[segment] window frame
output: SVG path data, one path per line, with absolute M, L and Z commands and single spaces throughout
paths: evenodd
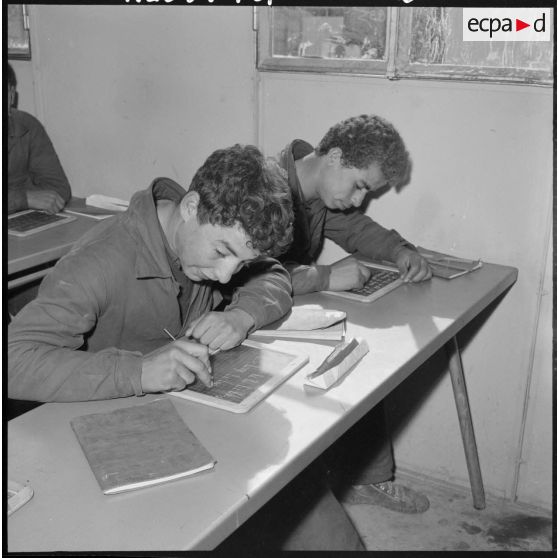
M 30 35 L 29 26 L 29 18 L 26 4 L 8 6 L 7 14 L 7 58 L 18 60 L 31 60 L 31 55 Z M 14 39 L 9 35 L 14 35 Z
M 394 69 L 394 78 L 417 78 L 447 80 L 474 81 L 542 85 L 553 85 L 553 78 L 552 71 L 538 70 L 511 67 L 445 64 L 428 64 L 411 62 L 410 57 L 412 25 L 412 6 L 399 11 L 398 36 L 395 58 Z
M 286 56 L 273 56 L 273 7 L 256 7 L 257 21 L 257 50 L 256 65 L 258 70 L 269 71 L 303 72 L 322 73 L 367 74 L 382 76 L 386 75 L 388 64 L 388 47 L 392 27 L 389 22 L 393 8 L 388 8 L 388 14 L 386 22 L 386 56 L 384 60 L 324 59 L 311 57 L 297 58 Z
M 553 86 L 554 80 L 553 71 L 509 67 L 444 64 L 434 64 L 412 63 L 410 57 L 413 6 L 397 7 L 387 7 L 385 59 L 381 60 L 326 59 L 309 57 L 305 58 L 298 58 L 287 56 L 273 56 L 273 7 L 254 7 L 255 23 L 254 27 L 257 32 L 256 45 L 256 67 L 258 71 L 295 72 L 365 75 L 373 77 L 385 77 L 389 79 L 421 79 L 532 85 Z

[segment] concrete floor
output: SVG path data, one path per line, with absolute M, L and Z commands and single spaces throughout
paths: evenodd
M 430 501 L 430 508 L 422 514 L 402 514 L 374 506 L 358 505 L 345 505 L 347 511 L 362 538 L 367 550 L 400 551 L 420 550 L 425 551 L 459 550 L 464 551 L 548 551 L 556 549 L 555 540 L 553 549 L 553 521 L 551 513 L 487 497 L 485 510 L 474 510 L 470 491 L 421 479 L 407 475 L 398 474 L 398 481 L 427 495 Z

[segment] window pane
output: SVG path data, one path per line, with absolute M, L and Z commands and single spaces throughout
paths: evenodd
M 412 30 L 410 62 L 424 64 L 443 64 L 459 66 L 492 67 L 539 70 L 552 70 L 552 52 L 553 38 L 546 42 L 498 42 L 494 41 L 478 42 L 462 41 L 462 8 L 428 7 L 430 8 L 413 8 Z
M 387 7 L 354 8 L 294 7 L 275 7 L 273 9 L 273 37 L 272 56 L 304 57 L 333 59 L 384 60 L 386 48 Z
M 17 4 L 7 5 L 7 19 L 8 17 L 7 34 L 8 58 L 14 58 L 29 59 L 31 56 L 29 38 L 29 31 L 25 27 L 24 23 L 25 5 Z

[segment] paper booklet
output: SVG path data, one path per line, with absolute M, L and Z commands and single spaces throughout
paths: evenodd
M 294 306 L 287 316 L 253 332 L 249 338 L 266 337 L 294 339 L 335 340 L 343 340 L 345 333 L 345 325 L 346 313 L 342 311 L 324 309 L 316 305 Z
M 23 485 L 18 482 L 11 479 L 7 479 L 7 515 L 9 516 L 16 511 L 32 498 L 33 494 L 33 489 L 28 485 Z
M 417 246 L 417 250 L 428 262 L 432 270 L 434 276 L 447 279 L 451 279 L 471 272 L 482 267 L 482 263 L 480 259 L 474 260 L 467 259 L 452 255 L 438 252 Z
M 87 204 L 85 199 L 79 198 L 71 198 L 67 205 L 64 207 L 64 212 L 87 217 L 99 220 L 105 219 L 113 215 L 119 214 L 122 212 L 122 208 L 116 209 L 118 210 L 98 207 Z
M 129 205 L 128 201 L 113 197 L 106 196 L 101 194 L 91 194 L 86 199 L 86 205 L 100 208 L 108 210 L 123 212 L 127 209 Z
M 339 344 L 317 369 L 306 376 L 304 383 L 321 389 L 327 389 L 338 382 L 342 378 L 370 351 L 367 342 L 360 336 L 349 341 Z
M 189 476 L 214 467 L 215 460 L 184 422 L 170 400 L 165 398 L 145 404 L 122 408 L 109 412 L 85 415 L 72 419 L 71 425 L 100 487 L 105 494 L 113 494 L 149 486 Z

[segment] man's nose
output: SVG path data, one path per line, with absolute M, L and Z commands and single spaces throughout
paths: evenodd
M 238 266 L 237 262 L 232 261 L 230 262 L 222 262 L 217 271 L 217 278 L 220 283 L 225 284 L 229 282 L 232 276 L 235 272 L 237 270 Z
M 358 191 L 353 194 L 351 201 L 354 207 L 359 207 L 362 203 L 366 194 L 366 191 Z

